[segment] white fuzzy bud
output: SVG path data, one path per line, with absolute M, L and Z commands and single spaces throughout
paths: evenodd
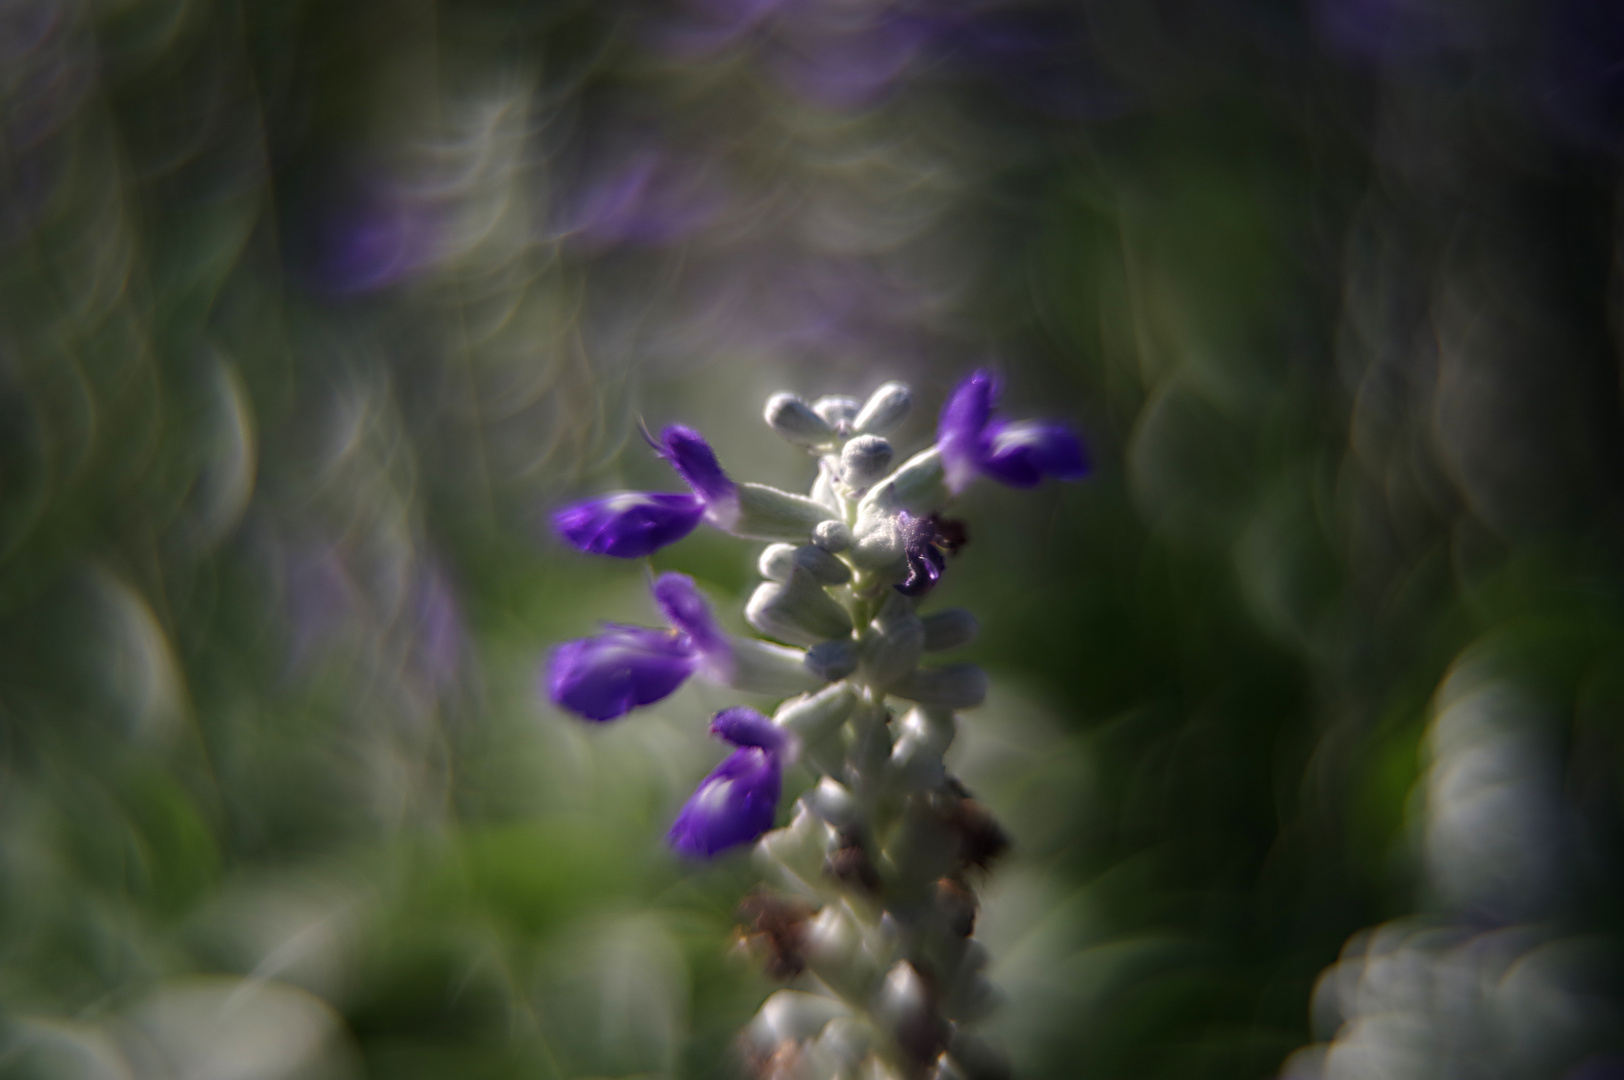
M 806 928 L 806 959 L 811 970 L 830 987 L 852 998 L 861 999 L 871 987 L 880 968 L 864 946 L 861 932 L 850 914 L 842 904 L 832 903 L 824 907 Z
M 849 1017 L 836 1017 L 827 1023 L 812 1049 L 811 1057 L 824 1059 L 832 1075 L 840 1076 L 857 1075 L 856 1070 L 871 1054 L 876 1040 L 871 1026 Z
M 819 398 L 811 404 L 813 411 L 839 434 L 849 434 L 853 423 L 861 408 L 861 403 L 854 398 L 842 395 L 830 395 Z
M 950 651 L 969 644 L 976 638 L 980 625 L 972 613 L 962 608 L 947 608 L 922 617 L 924 632 L 924 649 L 928 652 Z
M 890 687 L 890 692 L 919 704 L 952 710 L 971 708 L 981 704 L 985 699 L 988 681 L 984 672 L 974 664 L 958 663 L 937 667 L 921 667 Z
M 758 560 L 758 569 L 761 576 L 769 580 L 782 582 L 788 579 L 794 567 L 796 546 L 788 543 L 775 543 L 764 549 Z
M 765 635 L 787 643 L 812 646 L 831 639 L 849 636 L 852 630 L 850 617 L 846 610 L 823 590 L 806 570 L 796 564 L 787 580 L 781 583 L 770 581 L 758 586 L 746 606 L 745 616 L 750 625 Z
M 775 724 L 793 733 L 805 744 L 816 744 L 838 733 L 855 708 L 857 701 L 856 692 L 847 684 L 836 684 L 811 695 L 793 699 L 782 704 L 773 717 Z
M 735 637 L 729 640 L 729 656 L 725 671 L 720 672 L 721 680 L 731 687 L 749 692 L 778 695 L 802 692 L 816 688 L 828 680 L 812 670 L 804 651 L 775 645 L 751 638 Z
M 861 660 L 864 680 L 876 688 L 885 689 L 909 674 L 917 667 L 923 651 L 924 629 L 922 621 L 909 609 L 890 611 L 889 606 L 873 621 L 862 637 Z
M 886 763 L 892 753 L 892 732 L 887 721 L 889 715 L 883 706 L 864 704 L 854 711 L 852 722 L 853 739 L 847 756 L 848 764 L 855 774 L 854 783 L 870 785 L 880 780 Z
M 923 516 L 944 506 L 952 496 L 945 483 L 945 474 L 938 449 L 934 445 L 908 459 L 888 477 L 875 484 L 859 504 L 858 518 L 887 515 L 903 509 L 917 516 Z
M 788 889 L 813 897 L 818 893 L 813 883 L 819 881 L 827 855 L 836 839 L 833 828 L 803 807 L 798 807 L 788 826 L 770 831 L 758 842 L 755 855 L 758 864 L 771 873 Z
M 842 448 L 840 472 L 842 481 L 850 488 L 859 490 L 868 488 L 885 474 L 889 468 L 893 457 L 893 451 L 889 442 L 876 435 L 862 435 L 851 440 Z
M 832 554 L 837 554 L 849 548 L 852 543 L 851 529 L 845 522 L 837 520 L 827 520 L 819 524 L 814 530 L 812 539 L 815 545 Z
M 856 670 L 859 662 L 859 654 L 855 645 L 849 638 L 824 641 L 814 646 L 804 654 L 805 669 L 824 681 L 842 680 Z
M 853 430 L 862 434 L 886 434 L 895 428 L 908 415 L 911 405 L 911 393 L 907 385 L 899 382 L 888 382 L 877 389 L 869 398 L 853 421 Z
M 767 423 L 779 435 L 792 443 L 808 447 L 826 446 L 834 441 L 835 433 L 831 426 L 810 407 L 792 394 L 779 392 L 767 400 L 764 415 Z
M 857 822 L 861 811 L 851 791 L 829 776 L 824 776 L 814 788 L 802 797 L 809 810 L 837 829 L 845 829 Z
M 758 561 L 758 568 L 763 577 L 773 581 L 783 582 L 788 580 L 794 568 L 798 566 L 807 571 L 818 583 L 826 585 L 843 585 L 851 580 L 851 571 L 847 565 L 823 549 L 810 544 L 797 546 L 779 543 L 766 548 Z
M 955 719 L 951 711 L 916 707 L 904 715 L 898 723 L 900 733 L 893 747 L 891 758 L 892 770 L 901 778 L 908 791 L 930 791 L 938 789 L 946 779 L 943 757 L 955 734 Z
M 856 566 L 866 570 L 877 570 L 891 568 L 901 563 L 904 558 L 906 543 L 897 526 L 895 518 L 889 515 L 876 515 L 860 518 L 854 533 L 854 540 L 848 556 Z
M 730 523 L 728 531 L 746 539 L 797 541 L 802 542 L 808 539 L 819 524 L 831 517 L 829 508 L 810 498 L 785 492 L 765 485 L 741 482 L 737 487 L 738 504 L 736 520 Z
M 774 992 L 761 1007 L 747 1034 L 749 1041 L 770 1050 L 785 1042 L 799 1042 L 816 1037 L 830 1020 L 849 1014 L 846 1007 L 833 998 L 824 995 L 784 989 Z

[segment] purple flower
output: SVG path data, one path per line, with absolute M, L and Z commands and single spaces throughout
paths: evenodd
M 668 842 L 678 854 L 707 859 L 731 847 L 753 843 L 771 828 L 781 790 L 783 759 L 790 749 L 790 737 L 761 714 L 744 706 L 720 711 L 712 722 L 710 733 L 738 747 L 697 788 L 681 810 L 668 835 Z
M 1088 464 L 1081 443 L 1069 429 L 1055 422 L 1037 421 L 1008 422 L 992 419 L 1000 387 L 992 373 L 981 370 L 959 384 L 945 404 L 939 421 L 937 445 L 943 461 L 948 487 L 955 493 L 962 491 L 977 475 L 984 474 L 1012 487 L 1035 487 L 1043 478 L 1078 479 L 1088 472 Z
M 640 558 L 683 538 L 703 520 L 726 530 L 736 521 L 738 512 L 736 485 L 723 471 L 713 451 L 699 433 L 680 425 L 671 425 L 662 432 L 660 443 L 650 442 L 692 489 L 692 494 L 619 492 L 568 506 L 554 515 L 553 524 L 562 537 L 581 551 L 624 558 Z
M 688 677 L 703 669 L 724 676 L 732 661 L 727 637 L 715 623 L 707 604 L 689 576 L 667 572 L 654 581 L 653 595 L 673 627 L 668 631 L 610 623 L 603 635 L 565 642 L 554 651 L 548 671 L 549 695 L 554 703 L 587 719 L 600 722 L 617 718 L 634 709 L 660 700 L 675 691 Z
M 946 567 L 945 555 L 954 553 L 969 539 L 963 522 L 941 518 L 935 514 L 920 519 L 903 511 L 898 514 L 898 526 L 903 538 L 908 571 L 907 579 L 894 587 L 903 594 L 912 597 L 922 596 L 935 586 Z

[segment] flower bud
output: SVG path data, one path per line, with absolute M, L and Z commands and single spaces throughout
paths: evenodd
M 766 547 L 758 561 L 758 567 L 763 577 L 780 582 L 787 581 L 795 566 L 799 565 L 822 585 L 843 585 L 851 580 L 851 571 L 847 565 L 823 549 L 810 544 L 797 546 L 780 543 Z
M 855 708 L 857 701 L 857 694 L 849 685 L 837 684 L 826 688 L 815 694 L 792 699 L 782 704 L 774 715 L 774 722 L 796 734 L 804 745 L 814 745 L 839 732 Z
M 891 754 L 892 769 L 908 791 L 932 791 L 942 786 L 946 778 L 943 757 L 955 734 L 955 719 L 950 711 L 916 707 L 905 714 L 898 723 L 899 733 Z
M 984 701 L 987 689 L 987 678 L 984 672 L 974 664 L 958 663 L 943 666 L 919 668 L 890 687 L 890 692 L 919 704 L 952 710 L 976 707 Z
M 834 841 L 834 831 L 827 824 L 803 807 L 798 807 L 789 825 L 769 832 L 759 840 L 755 854 L 758 863 L 771 872 L 786 889 L 805 895 L 816 895 L 816 888 L 810 883 L 819 880 L 827 854 Z
M 853 740 L 846 760 L 855 776 L 853 782 L 863 782 L 865 791 L 881 778 L 892 751 L 892 733 L 888 722 L 888 713 L 883 706 L 861 704 L 854 712 L 852 719 Z
M 823 681 L 834 681 L 843 679 L 856 670 L 859 661 L 857 648 L 850 639 L 837 639 L 819 643 L 804 653 L 804 667 Z
M 875 1040 L 872 1028 L 851 1017 L 836 1017 L 827 1023 L 812 1049 L 811 1056 L 814 1062 L 821 1058 L 828 1068 L 828 1073 L 815 1073 L 815 1075 L 856 1075 L 856 1070 L 871 1053 Z
M 903 960 L 896 963 L 885 976 L 875 1000 L 875 1016 L 890 1030 L 897 1044 L 918 1067 L 922 1068 L 934 1062 L 946 1045 L 951 1035 L 951 1027 L 938 1013 L 933 990 L 910 962 Z
M 893 516 L 882 514 L 859 518 L 849 556 L 853 563 L 864 570 L 898 570 L 897 579 L 906 572 L 905 556 L 906 541 Z
M 785 642 L 811 647 L 827 640 L 850 636 L 852 629 L 850 617 L 846 610 L 823 590 L 806 570 L 796 564 L 786 582 L 765 582 L 756 589 L 746 606 L 745 616 L 750 625 L 765 635 Z
M 894 513 L 900 509 L 916 515 L 925 515 L 938 509 L 949 501 L 951 493 L 947 487 L 940 454 L 934 446 L 909 458 L 888 477 L 877 483 L 861 501 L 858 511 L 859 518 Z
M 853 422 L 861 409 L 861 403 L 854 398 L 842 395 L 828 395 L 817 399 L 812 404 L 813 411 L 839 434 L 849 434 Z
M 776 695 L 802 692 L 815 689 L 831 678 L 818 673 L 802 650 L 782 647 L 751 638 L 733 637 L 728 641 L 729 655 L 719 680 L 736 689 L 752 692 Z
M 784 989 L 776 992 L 763 1004 L 748 1032 L 749 1042 L 773 1048 L 785 1042 L 799 1042 L 816 1037 L 829 1021 L 848 1014 L 846 1007 L 836 1000 L 824 995 Z
M 819 523 L 832 517 L 829 508 L 812 499 L 755 483 L 739 483 L 737 487 L 737 517 L 728 525 L 728 531 L 746 539 L 806 541 Z
M 891 464 L 893 453 L 890 443 L 881 437 L 873 435 L 861 435 L 849 441 L 842 450 L 840 472 L 843 482 L 850 488 L 859 490 L 868 488 L 885 474 Z
M 813 543 L 822 549 L 832 554 L 837 554 L 852 546 L 852 532 L 845 522 L 837 520 L 826 520 L 814 528 L 813 535 Z
M 830 776 L 824 776 L 814 788 L 802 797 L 802 801 L 812 813 L 838 830 L 846 829 L 854 823 L 861 812 L 852 792 Z
M 894 429 L 908 415 L 911 405 L 911 394 L 907 385 L 899 382 L 888 382 L 874 391 L 853 421 L 853 430 L 861 434 L 885 434 Z
M 948 651 L 962 647 L 972 642 L 978 633 L 979 627 L 978 621 L 972 613 L 962 608 L 947 608 L 922 617 L 924 632 L 924 650 L 928 652 Z
M 943 1013 L 962 1021 L 973 1021 L 985 1015 L 997 1004 L 997 993 L 982 972 L 987 963 L 987 949 L 981 942 L 971 939 L 965 942 L 963 954 L 957 969 L 944 981 L 941 1004 Z
M 923 650 L 924 630 L 922 621 L 905 604 L 902 610 L 892 611 L 889 604 L 872 623 L 862 638 L 861 659 L 864 680 L 876 688 L 887 688 L 914 670 L 918 665 Z
M 878 966 L 864 945 L 860 930 L 843 904 L 832 903 L 825 906 L 807 926 L 806 935 L 807 966 L 831 988 L 850 997 L 861 999 L 878 974 Z
M 845 512 L 840 493 L 836 490 L 836 486 L 833 466 L 828 463 L 828 459 L 823 459 L 820 463 L 819 471 L 808 496 L 829 510 L 828 518 L 837 519 L 843 516 Z
M 810 407 L 792 394 L 778 392 L 767 401 L 764 414 L 767 423 L 780 436 L 795 444 L 810 447 L 824 446 L 834 441 L 835 434 L 831 426 Z
M 758 571 L 764 579 L 781 582 L 787 581 L 793 569 L 796 546 L 788 543 L 774 543 L 763 550 L 758 560 Z

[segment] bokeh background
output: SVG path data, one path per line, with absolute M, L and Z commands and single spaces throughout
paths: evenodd
M 735 903 L 755 879 L 747 859 L 682 866 L 660 844 L 679 802 L 721 755 L 703 721 L 738 696 L 704 685 L 601 729 L 556 713 L 535 689 L 548 646 L 608 619 L 653 623 L 643 568 L 566 552 L 545 527 L 560 501 L 616 486 L 674 488 L 636 424 L 699 426 L 737 477 L 802 486 L 811 467 L 759 422 L 767 393 L 863 393 L 894 377 L 917 388 L 905 444 L 927 444 L 944 392 L 978 364 L 1005 374 L 1008 415 L 1065 418 L 1084 432 L 1097 466 L 1089 481 L 1027 493 L 983 485 L 962 501 L 973 536 L 936 596 L 978 612 L 993 696 L 967 719 L 953 760 L 1016 840 L 987 886 L 980 926 L 1006 1004 L 986 1026 L 1022 1078 L 1612 1078 L 1624 1076 L 1620 781 L 1624 757 L 1624 449 L 1618 343 L 1624 10 L 1606 0 L 253 0 L 0 0 L 0 1077 L 121 1080 L 734 1076 L 733 1038 L 770 986 L 728 947 Z M 755 549 L 704 530 L 654 560 L 697 576 L 736 627 Z

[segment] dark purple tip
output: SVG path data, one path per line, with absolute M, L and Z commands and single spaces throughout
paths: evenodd
M 713 504 L 727 501 L 735 498 L 736 486 L 723 470 L 714 452 L 704 438 L 695 431 L 682 425 L 670 425 L 660 434 L 665 456 L 683 479 L 706 504 Z
M 681 855 L 697 858 L 710 858 L 727 849 L 752 843 L 771 828 L 781 789 L 781 766 L 777 754 L 752 745 L 736 749 L 701 783 L 682 809 L 668 834 L 668 844 Z
M 642 557 L 683 538 L 695 528 L 704 515 L 705 504 L 699 497 L 689 494 L 621 492 L 575 504 L 558 511 L 553 518 L 554 527 L 566 541 L 584 552 L 624 558 Z
M 1062 425 L 1052 422 L 1027 421 L 993 426 L 981 467 L 986 474 L 1008 485 L 1021 488 L 1033 487 L 1045 478 L 1068 480 L 1081 478 L 1089 471 L 1084 449 L 1076 435 Z
M 684 635 L 630 626 L 612 625 L 604 635 L 565 642 L 554 651 L 548 671 L 549 695 L 554 703 L 592 721 L 610 720 L 670 695 L 691 675 L 697 663 L 693 647 Z
M 655 599 L 671 624 L 688 636 L 697 650 L 709 656 L 727 652 L 728 647 L 726 635 L 714 620 L 707 602 L 690 577 L 676 572 L 667 572 L 657 577 L 652 588 Z
M 899 513 L 898 526 L 903 536 L 908 573 L 907 579 L 894 587 L 905 596 L 916 597 L 929 592 L 937 583 L 946 567 L 946 554 L 954 551 L 965 542 L 965 531 L 962 522 L 941 519 L 936 514 L 922 519 L 904 512 Z
M 761 713 L 747 707 L 733 707 L 717 713 L 710 726 L 710 733 L 738 747 L 755 747 L 775 753 L 781 753 L 787 748 L 790 741 L 789 734 Z

